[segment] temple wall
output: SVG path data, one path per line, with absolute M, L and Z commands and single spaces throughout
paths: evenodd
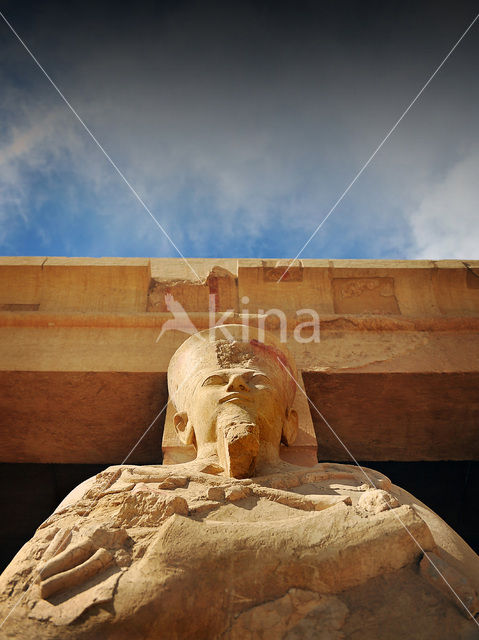
M 0 528 L 0 565 L 4 565 L 72 488 L 107 465 L 121 463 L 159 463 L 162 459 L 162 437 L 167 411 L 163 411 L 136 449 L 132 449 L 167 402 L 166 370 L 171 355 L 188 334 L 173 329 L 160 333 L 174 317 L 165 304 L 172 299 L 180 303 L 198 330 L 210 324 L 209 295 L 215 294 L 216 322 L 230 309 L 226 322 L 261 322 L 261 314 L 276 308 L 284 312 L 288 345 L 295 357 L 308 395 L 358 461 L 381 471 L 432 507 L 477 550 L 479 535 L 473 505 L 479 488 L 479 362 L 479 262 L 304 260 L 294 265 L 279 283 L 288 261 L 262 260 L 190 260 L 199 281 L 181 259 L 75 259 L 77 258 L 0 258 L 0 474 L 3 488 L 0 507 L 7 516 Z M 318 459 L 351 462 L 347 453 L 314 409 L 300 447 L 310 457 L 318 439 Z M 294 330 L 311 316 L 296 314 L 299 309 L 315 309 L 320 319 L 320 342 L 313 342 L 304 328 L 300 333 L 305 342 L 295 340 Z M 269 314 L 264 326 L 279 336 L 281 327 L 278 315 Z M 175 447 L 167 427 L 164 440 L 165 460 Z
M 2 258 L 0 264 L 0 377 L 2 389 L 0 427 L 2 434 L 1 462 L 48 463 L 120 463 L 167 400 L 166 371 L 170 357 L 187 334 L 175 329 L 160 334 L 165 323 L 175 318 L 167 307 L 167 300 L 179 302 L 198 330 L 214 321 L 259 323 L 280 336 L 282 328 L 303 377 L 307 394 L 358 459 L 407 461 L 477 459 L 479 455 L 479 262 L 439 261 L 302 260 L 295 263 L 279 283 L 288 262 L 271 260 L 194 259 L 190 262 L 199 280 L 181 259 Z M 312 414 L 321 459 L 350 460 L 348 455 L 313 409 Z M 163 415 L 131 457 L 131 462 L 154 462 L 160 459 Z M 298 325 L 312 318 L 309 312 L 297 313 L 300 309 L 317 311 L 320 322 L 320 342 Z M 209 309 L 210 294 L 215 294 L 215 310 Z M 284 321 L 272 309 L 284 312 Z

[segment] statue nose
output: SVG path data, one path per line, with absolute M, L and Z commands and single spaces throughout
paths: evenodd
M 241 374 L 236 374 L 230 378 L 229 385 L 228 383 L 227 391 L 243 391 L 249 392 L 249 388 L 247 382 Z

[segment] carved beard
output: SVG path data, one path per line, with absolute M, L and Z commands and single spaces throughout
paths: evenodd
M 250 408 L 247 409 L 237 403 L 226 403 L 218 414 L 216 425 L 217 429 L 217 442 L 219 461 L 228 476 L 238 478 L 251 477 L 254 473 L 259 447 L 259 440 L 260 430 L 258 422 L 259 416 L 254 415 Z

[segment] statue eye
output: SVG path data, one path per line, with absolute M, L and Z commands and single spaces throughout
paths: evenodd
M 218 375 L 214 375 L 209 377 L 203 382 L 202 386 L 219 385 L 224 385 L 226 381 L 225 380 L 222 376 Z
M 250 378 L 250 382 L 251 382 L 256 385 L 264 385 L 268 384 L 269 380 L 267 376 L 262 374 L 255 374 Z

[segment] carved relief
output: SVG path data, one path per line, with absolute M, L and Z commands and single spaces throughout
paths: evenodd
M 394 279 L 390 277 L 370 277 L 366 278 L 334 278 L 332 282 L 333 286 L 333 292 L 335 313 L 342 314 L 375 313 L 373 314 L 400 314 L 400 312 L 394 290 Z

